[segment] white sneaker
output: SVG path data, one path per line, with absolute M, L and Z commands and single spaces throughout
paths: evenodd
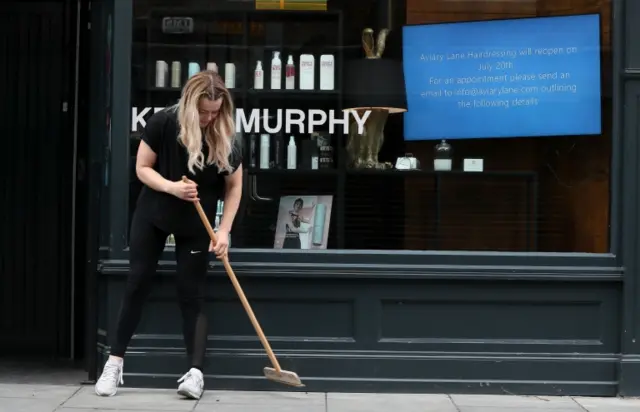
M 198 400 L 202 395 L 204 388 L 204 384 L 203 375 L 201 371 L 195 368 L 191 368 L 183 377 L 178 380 L 178 383 L 180 383 L 178 390 L 178 394 L 185 397 Z
M 118 386 L 124 383 L 123 380 L 123 362 L 121 361 L 108 360 L 105 365 L 102 373 L 95 386 L 95 393 L 99 396 L 114 396 L 117 392 Z

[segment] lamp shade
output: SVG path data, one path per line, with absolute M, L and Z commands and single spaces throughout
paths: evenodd
M 347 62 L 345 72 L 345 101 L 344 110 L 363 109 L 380 109 L 387 110 L 391 113 L 405 112 L 407 108 L 405 85 L 402 62 L 380 58 L 378 59 L 360 59 Z

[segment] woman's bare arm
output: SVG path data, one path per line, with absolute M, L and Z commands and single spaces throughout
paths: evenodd
M 136 175 L 140 181 L 152 189 L 161 192 L 170 193 L 172 182 L 164 178 L 156 171 L 153 168 L 157 160 L 157 155 L 146 142 L 141 141 L 138 150 L 136 160 Z
M 227 233 L 231 231 L 232 225 L 239 207 L 242 194 L 243 169 L 241 164 L 233 173 L 225 177 L 225 193 L 223 214 L 219 229 L 227 232 Z

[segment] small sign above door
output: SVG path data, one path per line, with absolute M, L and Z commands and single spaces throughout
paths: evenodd
M 162 32 L 169 34 L 186 34 L 193 33 L 194 29 L 194 22 L 193 18 L 189 17 L 164 17 L 162 20 Z

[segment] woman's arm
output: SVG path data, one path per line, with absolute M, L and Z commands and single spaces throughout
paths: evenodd
M 141 140 L 140 143 L 137 154 L 136 163 L 136 175 L 140 181 L 155 191 L 170 193 L 170 189 L 173 182 L 168 180 L 163 177 L 156 171 L 153 168 L 157 160 L 157 155 L 145 141 Z
M 166 179 L 157 172 L 153 168 L 157 160 L 157 155 L 145 141 L 141 140 L 137 153 L 136 164 L 136 175 L 140 181 L 155 191 L 164 192 L 185 200 L 190 201 L 198 200 L 197 193 L 197 185 L 192 182 L 186 183 L 181 181 L 175 182 Z
M 219 229 L 228 233 L 229 233 L 238 210 L 242 194 L 243 170 L 241 163 L 236 170 L 231 174 L 225 177 L 225 192 L 223 214 Z

